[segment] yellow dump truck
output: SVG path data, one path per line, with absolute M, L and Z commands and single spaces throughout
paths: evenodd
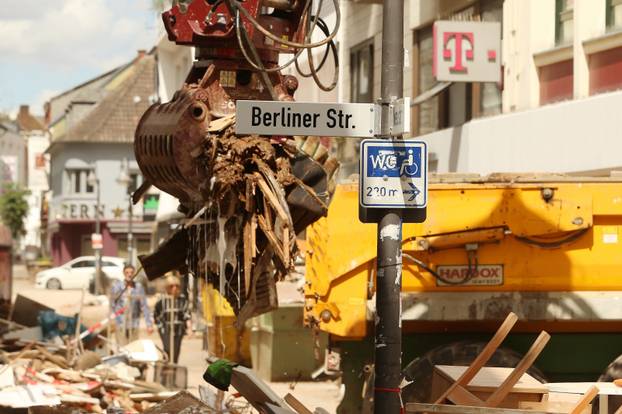
M 500 366 L 516 364 L 541 329 L 551 333 L 552 339 L 536 363 L 533 375 L 550 381 L 595 380 L 622 351 L 622 178 L 495 174 L 484 177 L 476 175 L 437 175 L 430 178 L 427 221 L 419 224 L 405 224 L 403 230 L 402 319 L 404 372 L 407 380 L 415 382 L 402 393 L 406 400 L 425 400 L 429 395 L 429 380 L 433 364 L 458 364 L 470 362 L 510 310 L 519 315 L 520 321 L 491 363 Z M 332 347 L 339 351 L 346 396 L 340 408 L 341 413 L 362 412 L 361 394 L 373 356 L 373 330 L 376 254 L 376 225 L 358 222 L 358 184 L 352 183 L 338 186 L 326 216 L 307 230 L 305 321 L 309 326 L 330 333 Z

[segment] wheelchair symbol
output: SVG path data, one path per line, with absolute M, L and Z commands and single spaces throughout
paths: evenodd
M 413 151 L 411 148 L 408 152 L 408 157 L 402 161 L 400 169 L 400 177 L 404 176 L 408 177 L 412 177 L 418 174 L 418 165 L 414 163 L 414 158 Z

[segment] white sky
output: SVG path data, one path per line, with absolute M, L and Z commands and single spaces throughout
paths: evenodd
M 43 104 L 46 99 L 132 59 L 139 49 L 150 49 L 155 44 L 160 28 L 159 16 L 151 9 L 151 0 L 2 0 L 0 10 L 0 112 L 13 112 L 21 104 L 30 104 L 32 113 L 43 114 Z

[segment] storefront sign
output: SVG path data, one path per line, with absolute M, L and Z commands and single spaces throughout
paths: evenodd
M 58 218 L 65 219 L 88 220 L 95 220 L 97 213 L 96 205 L 92 204 L 83 203 L 79 203 L 62 203 L 60 206 L 60 217 Z M 104 218 L 105 214 L 105 206 L 100 204 L 100 218 Z
M 433 74 L 438 81 L 467 82 L 501 82 L 501 28 L 500 23 L 494 22 L 436 21 L 434 25 L 433 37 Z
M 146 194 L 143 199 L 143 220 L 148 221 L 154 220 L 156 216 L 158 209 L 159 204 L 159 200 L 160 194 Z
M 91 243 L 92 249 L 97 250 L 103 249 L 103 238 L 101 233 L 92 233 L 91 236 Z

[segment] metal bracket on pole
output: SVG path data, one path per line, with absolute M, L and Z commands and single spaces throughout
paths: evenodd
M 411 131 L 410 126 L 411 122 L 410 111 L 410 97 L 399 98 L 401 99 L 394 98 L 387 100 L 378 99 L 374 105 L 375 111 L 375 137 L 401 137 Z M 387 115 L 383 117 L 383 111 L 388 111 Z M 382 119 L 388 120 L 383 124 Z

